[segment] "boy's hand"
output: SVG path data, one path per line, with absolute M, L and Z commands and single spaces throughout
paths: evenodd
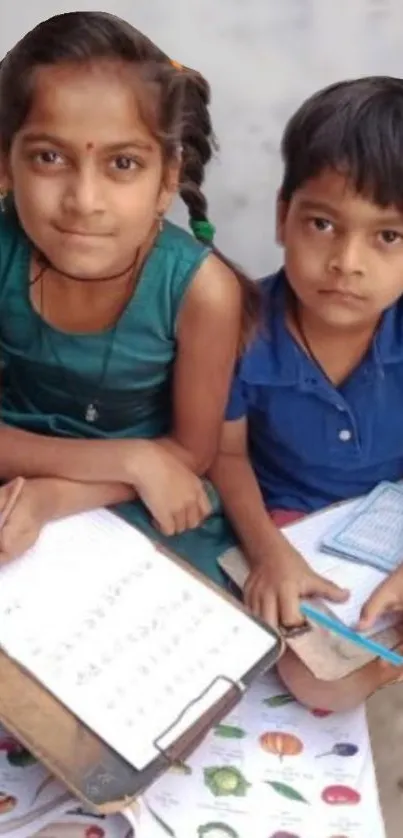
M 149 511 L 156 525 L 167 537 L 198 526 L 212 513 L 211 505 L 201 480 L 177 458 L 163 447 L 152 441 L 144 441 L 136 445 L 136 455 L 133 459 L 133 473 L 128 476 L 137 493 Z
M 362 609 L 360 620 L 358 626 L 358 631 L 364 631 L 370 628 L 379 618 L 387 613 L 399 611 L 403 611 L 403 564 L 383 582 L 372 594 Z
M 0 565 L 4 564 L 21 555 L 34 545 L 45 523 L 52 517 L 51 508 L 53 501 L 52 480 L 47 478 L 26 480 L 16 503 L 0 532 Z M 0 517 L 7 504 L 13 483 L 4 485 L 0 489 Z
M 336 602 L 342 602 L 348 599 L 349 592 L 341 589 L 333 583 L 325 579 L 313 571 L 298 552 L 286 542 L 281 549 L 268 559 L 255 566 L 251 571 L 244 590 L 244 602 L 254 614 L 273 626 L 282 625 L 286 628 L 301 625 L 304 619 L 300 612 L 300 600 L 307 597 L 320 597 Z

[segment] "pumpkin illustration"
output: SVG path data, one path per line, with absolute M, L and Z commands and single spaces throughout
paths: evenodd
M 262 734 L 259 740 L 261 746 L 264 751 L 279 756 L 281 760 L 285 756 L 296 756 L 302 753 L 303 749 L 303 743 L 298 737 L 293 734 L 282 732 L 273 731 Z
M 1 791 L 0 794 L 0 815 L 5 815 L 12 811 L 16 806 L 18 802 L 15 796 L 13 796 Z

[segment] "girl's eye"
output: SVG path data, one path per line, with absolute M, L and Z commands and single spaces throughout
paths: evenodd
M 383 230 L 380 234 L 383 243 L 390 245 L 398 241 L 402 241 L 403 235 L 397 231 L 391 230 Z
M 113 159 L 112 164 L 113 168 L 124 172 L 129 171 L 133 171 L 137 168 L 139 164 L 133 157 L 126 155 L 119 155 Z
M 42 164 L 49 165 L 59 165 L 63 164 L 64 160 L 61 154 L 55 151 L 49 150 L 39 152 L 35 153 L 34 158 L 35 162 Z
M 332 223 L 327 219 L 320 217 L 314 217 L 309 220 L 311 226 L 316 230 L 320 232 L 326 232 L 333 229 Z

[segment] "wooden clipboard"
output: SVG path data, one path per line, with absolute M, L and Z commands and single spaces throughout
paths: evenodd
M 222 699 L 177 741 L 142 771 L 136 770 L 80 721 L 56 699 L 34 678 L 0 650 L 0 721 L 30 751 L 82 801 L 88 809 L 103 814 L 117 813 L 127 806 L 159 776 L 174 764 L 186 759 L 204 737 L 211 727 L 218 723 L 239 701 L 244 691 L 253 680 L 276 663 L 284 648 L 280 635 L 263 626 L 275 639 L 273 649 L 248 672 L 244 674 L 241 684 L 228 682 L 228 689 Z M 161 549 L 172 560 L 179 564 L 239 610 L 244 611 L 243 606 L 195 570 L 186 562 L 169 552 Z
M 353 644 L 347 640 L 318 626 L 307 626 L 301 631 L 283 632 L 283 638 L 285 643 L 298 657 L 317 679 L 324 681 L 331 681 L 343 678 L 366 665 L 376 657 L 373 653 Z M 230 548 L 219 560 L 219 565 L 240 591 L 242 591 L 248 574 L 248 566 L 243 553 L 240 548 Z M 401 623 L 392 627 L 385 629 L 374 636 L 376 641 L 390 649 L 394 648 L 403 640 L 403 627 Z M 325 604 L 314 605 L 325 613 L 331 614 L 331 609 L 327 608 Z

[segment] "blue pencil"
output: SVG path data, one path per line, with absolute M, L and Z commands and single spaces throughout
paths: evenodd
M 395 666 L 403 666 L 403 656 L 368 638 L 352 630 L 337 620 L 319 611 L 304 603 L 301 603 L 300 608 L 301 613 L 307 618 L 324 628 L 341 636 L 381 658 Z

